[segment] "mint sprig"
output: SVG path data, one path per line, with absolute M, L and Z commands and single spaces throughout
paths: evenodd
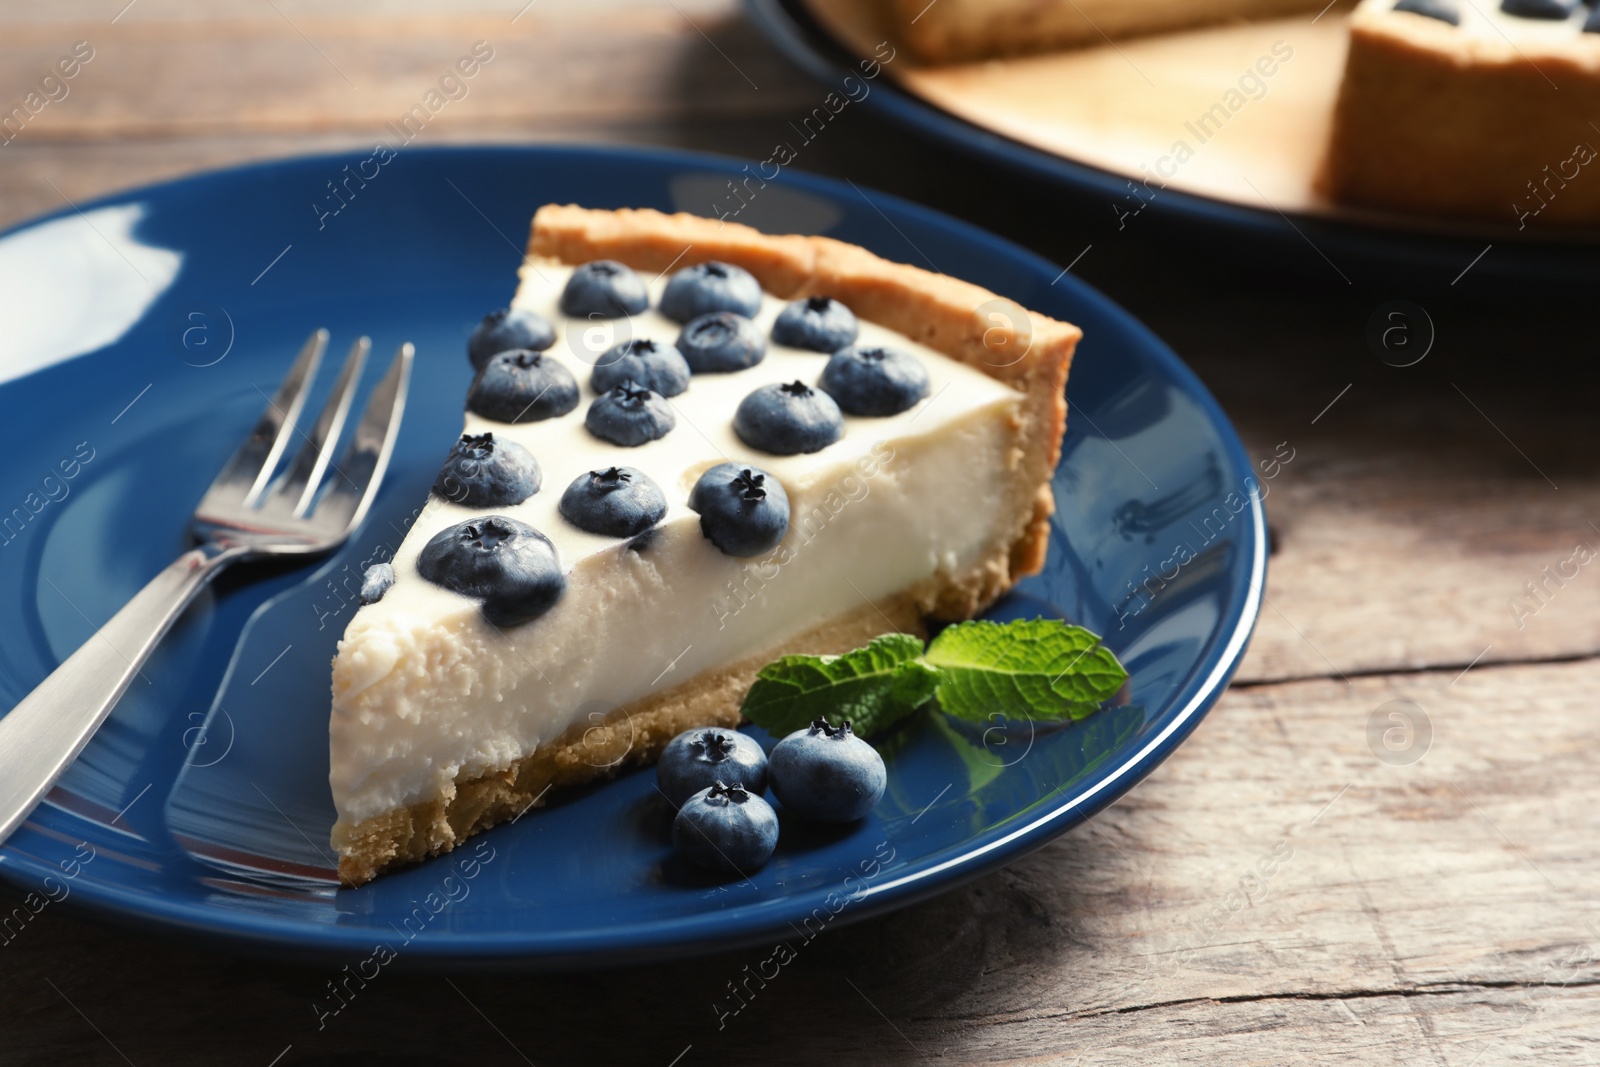
M 848 718 L 855 733 L 864 736 L 879 732 L 928 703 L 940 681 L 939 673 L 922 661 L 923 642 L 915 636 L 897 633 L 876 637 L 868 645 L 839 656 L 788 655 L 763 667 L 745 698 L 741 710 L 746 717 L 779 738 L 808 725 L 817 718 L 826 718 L 836 725 Z
M 866 646 L 840 656 L 788 655 L 763 667 L 740 709 L 747 718 L 776 736 L 784 736 L 820 717 L 836 724 L 848 719 L 857 735 L 871 736 L 935 701 L 944 713 L 974 722 L 991 722 L 994 715 L 1043 721 L 1079 720 L 1093 713 L 1122 687 L 1128 672 L 1091 631 L 1056 620 L 1035 619 L 1005 623 L 965 622 L 947 628 L 924 650 L 921 640 L 907 634 L 891 634 L 876 638 Z
M 1037 720 L 1081 719 L 1094 712 L 1121 687 L 1128 673 L 1099 637 L 1086 629 L 1055 620 L 1035 619 L 1001 623 L 977 621 L 951 626 L 939 634 L 927 648 L 926 661 L 938 670 L 941 679 L 936 694 L 941 709 L 957 718 L 986 722 L 997 711 L 1010 718 L 1025 714 Z

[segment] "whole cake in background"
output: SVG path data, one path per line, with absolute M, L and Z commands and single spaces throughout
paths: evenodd
M 1600 137 L 1600 21 L 1592 8 L 1567 0 L 1363 0 L 1351 19 L 1350 48 L 1320 186 L 1336 202 L 1418 214 L 1508 222 L 1518 227 L 1600 223 L 1600 173 L 1590 173 Z
M 1320 194 L 1340 205 L 1420 216 L 1488 221 L 1516 227 L 1582 226 L 1600 222 L 1600 182 L 1587 173 L 1600 145 L 1600 9 L 1579 0 L 1328 0 L 1211 0 L 1179 4 L 1156 0 L 890 0 L 898 34 L 920 60 L 932 64 L 961 63 L 1091 46 L 1137 37 L 1246 20 L 1296 16 L 1330 20 L 1348 15 L 1349 49 L 1316 186 Z

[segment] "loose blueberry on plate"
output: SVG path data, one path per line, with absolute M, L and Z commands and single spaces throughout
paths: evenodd
M 539 490 L 543 476 L 536 459 L 526 448 L 514 441 L 495 438 L 493 432 L 476 435 L 463 435 L 453 446 L 432 487 L 433 494 L 463 506 L 482 508 L 509 506 L 523 502 Z
M 612 260 L 597 260 L 580 265 L 571 273 L 560 297 L 559 306 L 563 314 L 576 318 L 617 318 L 640 313 L 648 308 L 649 299 L 645 283 L 631 268 Z
M 675 417 L 671 408 L 661 395 L 630 380 L 619 385 L 598 397 L 590 405 L 585 422 L 590 432 L 601 439 L 625 447 L 635 447 L 663 437 L 675 427 Z
M 778 481 L 759 469 L 732 463 L 723 463 L 710 468 L 696 483 L 689 496 L 688 507 L 700 514 L 702 534 L 725 554 L 740 557 L 760 555 L 776 547 L 782 540 L 788 528 L 790 507 L 786 492 Z
M 677 272 L 670 278 L 664 290 L 659 309 L 663 315 L 680 323 L 686 323 L 702 315 L 719 311 L 729 311 L 752 319 L 760 309 L 762 294 L 759 282 L 748 271 L 734 265 L 713 261 L 691 266 Z
M 595 364 L 590 383 L 595 392 L 603 393 L 630 381 L 651 389 L 665 397 L 680 395 L 689 385 L 690 369 L 682 354 L 675 347 L 652 340 L 635 338 L 621 343 L 608 350 Z
M 579 384 L 566 367 L 550 356 L 529 350 L 512 350 L 493 356 L 475 378 L 468 392 L 467 405 L 469 410 L 486 418 L 508 423 L 533 422 L 566 414 L 576 408 L 579 398 Z
M 523 309 L 500 309 L 485 316 L 474 329 L 468 340 L 468 356 L 475 370 L 480 370 L 494 356 L 502 352 L 515 349 L 541 351 L 553 344 L 556 336 L 553 325 L 537 313 Z
M 772 808 L 762 797 L 738 784 L 724 784 L 719 782 L 692 795 L 682 805 L 673 823 L 672 836 L 674 845 L 685 858 L 697 866 L 716 873 L 742 876 L 764 864 L 774 852 L 778 837 L 778 819 Z
M 765 357 L 766 342 L 750 319 L 732 312 L 714 312 L 694 318 L 685 326 L 678 339 L 677 346 L 693 373 L 722 373 L 738 371 L 754 366 Z
M 854 735 L 847 720 L 837 728 L 820 718 L 807 727 L 790 734 L 774 747 L 769 760 L 768 775 L 772 790 L 784 807 L 801 817 L 817 821 L 845 823 L 861 819 L 879 802 L 886 788 L 887 777 L 884 762 L 874 747 Z
M 388 563 L 379 563 L 366 568 L 359 596 L 361 605 L 369 605 L 378 602 L 394 584 L 395 578 L 392 566 Z
M 736 410 L 733 427 L 740 439 L 752 447 L 771 454 L 786 455 L 816 452 L 838 441 L 844 429 L 840 407 L 834 398 L 799 381 L 760 387 L 745 397 Z
M 898 414 L 909 409 L 926 396 L 929 390 L 929 376 L 921 361 L 907 352 L 893 348 L 870 346 L 845 348 L 833 354 L 826 365 L 819 383 L 822 390 L 832 397 L 842 411 L 850 415 L 882 417 Z
M 663 492 L 647 475 L 632 467 L 612 467 L 607 469 L 588 472 L 575 479 L 564 492 L 558 509 L 564 519 L 586 532 L 608 537 L 633 537 L 652 527 L 666 515 L 667 505 Z
M 777 315 L 772 328 L 772 340 L 778 344 L 830 354 L 853 343 L 858 335 L 858 321 L 848 307 L 828 296 L 811 296 L 790 303 Z
M 466 521 L 445 529 L 429 540 L 418 557 L 417 570 L 425 579 L 465 596 L 481 599 L 484 616 L 492 625 L 504 627 L 526 622 L 543 614 L 561 598 L 567 584 L 553 543 L 532 527 L 509 517 L 494 515 Z
M 749 736 L 736 730 L 717 728 L 696 728 L 679 734 L 664 748 L 657 765 L 658 788 L 674 808 L 681 807 L 689 797 L 719 781 L 741 783 L 747 790 L 758 795 L 766 789 L 767 758 L 759 743 Z

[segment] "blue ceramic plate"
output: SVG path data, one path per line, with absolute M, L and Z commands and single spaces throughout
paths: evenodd
M 935 265 L 1082 327 L 1048 568 L 995 607 L 993 617 L 1065 616 L 1101 632 L 1133 674 L 1127 702 L 1072 726 L 975 728 L 930 718 L 889 738 L 890 792 L 868 821 L 833 834 L 792 833 L 753 882 L 718 885 L 687 876 L 670 861 L 666 822 L 647 771 L 576 792 L 457 851 L 355 890 L 336 890 L 327 838 L 334 814 L 326 780 L 329 659 L 351 612 L 359 562 L 394 546 L 456 432 L 469 369 L 463 341 L 480 315 L 510 298 L 531 212 L 546 201 L 704 211 L 740 165 L 713 158 L 627 149 L 407 149 L 395 155 L 304 158 L 189 178 L 83 205 L 0 236 L 0 455 L 0 705 L 14 704 L 185 546 L 186 516 L 314 326 L 330 328 L 335 348 L 366 331 L 380 353 L 410 339 L 418 353 L 412 396 L 388 482 L 354 543 L 316 566 L 230 572 L 190 610 L 47 801 L 0 852 L 0 875 L 25 896 L 5 936 L 43 907 L 67 907 L 257 955 L 357 964 L 383 943 L 400 965 L 566 967 L 652 959 L 734 947 L 858 919 L 926 897 L 1012 860 L 1095 814 L 1140 780 L 1182 741 L 1229 681 L 1256 618 L 1267 550 L 1252 466 L 1216 403 L 1165 345 L 1106 299 L 1049 263 L 973 228 L 892 198 L 789 172 L 761 192 L 740 218 L 770 230 L 826 233 L 897 259 Z

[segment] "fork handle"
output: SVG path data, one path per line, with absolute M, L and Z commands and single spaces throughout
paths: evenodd
M 202 587 L 225 566 L 245 553 L 238 547 L 225 548 L 208 544 L 189 550 L 161 572 L 0 721 L 0 842 L 4 842 L 38 805 L 67 766 L 76 758 L 128 687 L 162 637 Z

